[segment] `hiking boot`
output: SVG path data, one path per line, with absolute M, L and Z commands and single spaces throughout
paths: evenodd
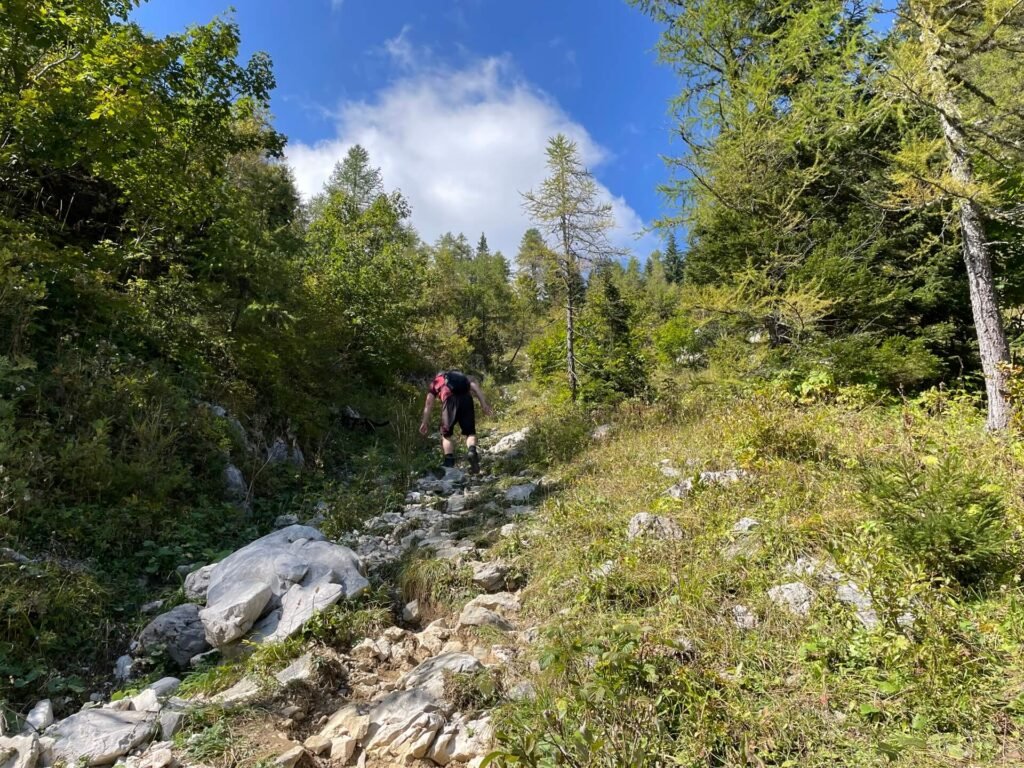
M 446 468 L 453 468 L 455 465 L 455 458 L 453 454 L 447 454 L 444 456 L 443 467 Z
M 475 475 L 479 474 L 480 468 L 479 454 L 475 451 L 471 451 L 468 456 L 470 464 L 470 470 L 471 474 Z

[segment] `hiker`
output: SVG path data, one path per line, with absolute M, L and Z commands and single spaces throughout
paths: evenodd
M 475 475 L 479 470 L 479 458 L 476 445 L 475 412 L 473 400 L 474 396 L 478 399 L 485 414 L 493 416 L 493 411 L 487 401 L 481 388 L 477 382 L 459 371 L 444 371 L 437 374 L 433 380 L 427 394 L 420 429 L 421 434 L 426 435 L 429 430 L 429 421 L 436 399 L 440 398 L 442 404 L 441 421 L 441 433 L 445 467 L 455 467 L 453 435 L 454 426 L 458 425 L 466 440 L 471 472 Z

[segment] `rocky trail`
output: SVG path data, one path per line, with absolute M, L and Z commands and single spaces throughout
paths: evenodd
M 0 768 L 124 765 L 133 768 L 200 767 L 209 764 L 292 766 L 478 765 L 493 746 L 489 707 L 505 696 L 529 696 L 531 689 L 522 650 L 537 638 L 536 630 L 525 626 L 520 616 L 519 580 L 512 565 L 492 556 L 491 547 L 518 532 L 544 482 L 524 473 L 517 477 L 470 476 L 457 468 L 420 478 L 399 508 L 371 520 L 339 541 L 329 541 L 318 528 L 322 514 L 301 524 L 291 515 L 278 520 L 279 529 L 222 559 L 191 572 L 184 581 L 187 601 L 159 615 L 148 624 L 115 669 L 121 688 L 130 688 L 145 659 L 162 652 L 184 670 L 208 668 L 213 659 L 233 659 L 296 636 L 304 625 L 329 606 L 357 599 L 375 583 L 397 595 L 396 566 L 413 556 L 452 562 L 470 582 L 476 596 L 446 610 L 414 600 L 403 606 L 393 625 L 355 643 L 346 654 L 311 642 L 297 658 L 286 658 L 274 669 L 248 673 L 217 694 L 185 694 L 179 677 L 165 677 L 122 699 L 92 701 L 77 713 L 55 723 L 51 703 L 42 700 L 27 718 L 20 735 L 0 738 Z M 182 727 L 212 710 L 242 713 L 244 745 L 228 745 L 236 759 L 201 758 L 203 733 L 183 734 Z M 502 458 L 514 455 L 526 432 L 494 437 L 482 449 L 485 474 Z

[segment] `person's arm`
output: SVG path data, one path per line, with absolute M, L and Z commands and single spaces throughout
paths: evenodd
M 493 416 L 493 410 L 487 402 L 482 389 L 477 382 L 471 380 L 470 384 L 470 388 L 472 392 L 478 399 L 485 414 L 489 416 Z
M 421 434 L 426 435 L 428 434 L 430 417 L 435 403 L 436 397 L 432 392 L 428 392 L 426 399 L 419 430 Z

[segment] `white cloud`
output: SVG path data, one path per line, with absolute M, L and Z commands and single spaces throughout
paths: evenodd
M 384 46 L 384 52 L 393 60 L 395 64 L 403 68 L 410 68 L 415 64 L 416 58 L 415 52 L 409 37 L 411 30 L 411 25 L 404 25 L 402 29 L 398 35 L 385 41 Z
M 406 28 L 384 48 L 408 71 L 368 101 L 343 102 L 337 113 L 337 137 L 311 145 L 296 143 L 286 150 L 300 190 L 306 198 L 318 192 L 335 164 L 355 144 L 362 144 L 382 171 L 387 188 L 401 190 L 413 207 L 413 223 L 423 239 L 430 243 L 446 231 L 464 232 L 473 242 L 483 230 L 492 246 L 512 257 L 529 222 L 522 210 L 520 193 L 536 187 L 545 175 L 545 148 L 548 138 L 560 131 L 577 142 L 584 162 L 593 169 L 609 158 L 609 153 L 544 93 L 515 77 L 509 59 L 495 57 L 477 61 L 461 69 L 423 67 L 408 72 L 417 52 L 409 45 Z M 613 238 L 618 245 L 638 247 L 633 234 L 643 229 L 642 219 L 625 200 L 601 186 L 602 193 L 612 203 L 618 226 Z M 646 256 L 647 241 L 637 250 Z

